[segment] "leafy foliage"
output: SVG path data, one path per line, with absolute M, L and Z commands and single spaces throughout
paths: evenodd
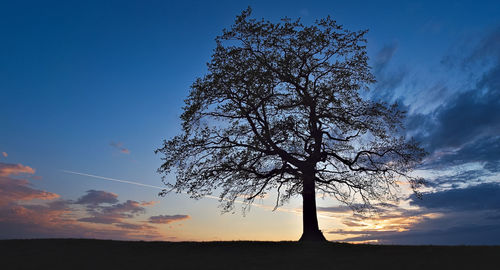
M 194 81 L 182 115 L 184 133 L 167 141 L 155 152 L 164 154 L 164 162 L 158 171 L 166 176 L 175 168 L 177 178 L 174 184 L 166 183 L 172 190 L 185 191 L 196 198 L 209 194 L 216 189 L 221 191 L 220 197 L 225 210 L 230 211 L 237 197 L 245 197 L 248 203 L 272 190 L 277 190 L 276 208 L 286 202 L 293 196 L 302 193 L 304 176 L 314 178 L 316 190 L 350 205 L 369 205 L 372 200 L 396 200 L 398 181 L 408 180 L 415 192 L 422 180 L 410 175 L 411 170 L 423 159 L 424 151 L 415 142 L 406 140 L 402 135 L 404 113 L 395 105 L 363 99 L 359 93 L 375 81 L 367 63 L 365 31 L 353 32 L 345 29 L 330 17 L 317 21 L 314 25 L 305 26 L 298 20 L 283 19 L 278 23 L 248 18 L 252 10 L 248 9 L 236 18 L 235 25 L 216 38 L 217 46 L 208 67 L 208 74 Z

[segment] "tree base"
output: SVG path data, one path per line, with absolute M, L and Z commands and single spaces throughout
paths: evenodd
M 299 238 L 299 242 L 327 242 L 326 238 L 324 236 L 320 230 L 316 230 L 314 231 L 304 231 L 300 239 Z

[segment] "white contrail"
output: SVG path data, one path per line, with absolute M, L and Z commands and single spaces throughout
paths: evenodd
M 95 178 L 105 180 L 123 183 L 152 188 L 164 190 L 165 188 L 163 187 L 145 184 L 137 182 L 132 181 L 113 178 L 84 173 L 66 170 L 59 170 L 66 173 Z M 299 210 L 286 208 L 281 207 L 276 209 L 276 211 L 292 213 L 299 214 L 303 211 Z M 269 210 L 275 208 L 273 207 L 256 203 L 252 203 L 252 205 L 261 208 Z M 202 197 L 213 199 L 220 200 L 220 198 L 215 196 L 209 195 L 205 195 Z M 321 218 L 336 219 L 332 217 L 320 214 L 316 215 Z M 243 201 L 236 200 L 233 202 L 240 204 L 247 204 Z M 188 194 L 184 192 L 180 193 Z
M 63 172 L 78 175 L 90 177 L 100 179 L 117 182 L 131 184 L 141 186 L 154 188 L 164 190 L 165 188 L 163 187 L 145 184 L 137 182 L 132 181 L 113 178 L 101 176 L 90 174 L 72 171 L 66 170 L 60 170 Z M 220 198 L 215 196 L 209 195 L 204 195 L 203 197 L 212 199 L 216 199 L 219 200 Z M 245 202 L 237 200 L 234 201 L 237 203 L 244 204 Z M 259 206 L 266 206 L 264 205 L 258 204 L 254 204 L 254 205 Z M 180 193 L 186 194 L 189 195 L 187 193 L 183 192 Z
M 60 170 L 63 172 L 73 174 L 90 177 L 100 179 L 118 182 L 131 184 L 141 186 L 154 188 L 159 189 L 166 189 L 164 188 L 159 186 L 155 186 L 131 181 L 118 179 L 107 177 L 100 176 L 89 174 L 77 172 L 66 170 Z

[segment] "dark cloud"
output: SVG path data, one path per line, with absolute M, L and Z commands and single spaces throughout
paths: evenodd
M 467 163 L 472 162 L 477 162 L 484 163 L 485 168 L 491 172 L 499 172 L 497 164 L 500 159 L 500 136 L 492 136 L 490 137 L 486 137 L 480 138 L 475 141 L 466 144 L 460 148 L 455 151 L 446 154 L 439 158 L 434 164 L 435 166 L 439 166 L 443 164 L 458 165 Z
M 125 203 L 115 204 L 108 207 L 104 207 L 102 208 L 104 213 L 111 214 L 121 214 L 129 216 L 133 214 L 145 213 L 145 209 L 140 202 L 135 201 L 131 200 L 127 200 Z
M 496 112 L 500 110 L 500 88 L 496 88 L 488 89 L 486 93 L 482 93 L 482 88 L 466 92 L 461 94 L 445 105 L 439 108 L 435 114 L 437 124 L 430 135 L 427 139 L 429 149 L 452 148 L 460 148 L 472 143 L 480 142 L 493 136 L 500 135 L 500 114 Z M 500 71 L 497 75 L 500 76 Z
M 328 233 L 342 238 L 342 241 L 350 242 L 355 241 L 376 241 L 381 244 L 424 245 L 498 245 L 500 238 L 500 219 L 498 219 L 498 211 L 494 210 L 467 211 L 447 210 L 443 212 L 422 212 L 413 216 L 404 214 L 398 218 L 394 217 L 394 221 L 392 225 L 384 227 L 380 229 L 364 229 L 366 226 L 359 226 L 356 224 L 347 230 L 340 229 L 328 231 Z M 387 218 L 379 217 L 378 221 L 387 221 Z M 414 220 L 405 224 L 404 220 Z M 434 210 L 444 210 L 442 209 L 431 209 Z
M 468 187 L 467 188 L 453 189 L 437 192 L 424 194 L 423 199 L 418 199 L 412 196 L 411 204 L 429 209 L 445 209 L 455 211 L 463 211 L 472 210 L 476 211 L 485 210 L 500 210 L 500 184 L 496 183 L 485 183 Z
M 413 136 L 422 143 L 426 150 L 431 154 L 424 164 L 423 169 L 438 169 L 475 162 L 480 162 L 489 172 L 500 172 L 500 130 L 500 95 L 500 27 L 477 41 L 468 53 L 460 52 L 465 57 L 457 56 L 463 60 L 463 65 L 476 75 L 468 75 L 463 71 L 462 77 L 471 79 L 468 90 L 456 89 L 450 92 L 458 93 L 445 100 L 442 104 L 429 114 L 412 114 L 407 120 L 408 134 Z M 449 90 L 448 86 L 441 87 Z
M 144 214 L 146 211 L 144 207 L 139 202 L 131 200 L 127 200 L 126 202 L 105 206 L 101 205 L 97 206 L 93 205 L 86 210 L 92 216 L 85 217 L 78 219 L 79 221 L 93 223 L 104 224 L 108 224 L 123 223 L 124 219 L 131 218 L 140 214 Z
M 79 204 L 97 205 L 103 203 L 110 203 L 110 204 L 118 202 L 117 195 L 113 193 L 102 191 L 92 190 L 88 190 L 86 195 L 85 195 L 81 197 L 74 203 Z
M 190 218 L 190 216 L 188 215 L 160 215 L 156 216 L 152 216 L 149 218 L 149 222 L 151 223 L 164 224 L 168 224 L 174 222 L 185 220 Z
M 472 39 L 461 45 L 460 50 L 456 49 L 454 55 L 445 56 L 447 63 L 462 63 L 458 65 L 442 65 L 449 73 L 450 81 L 440 80 L 423 87 L 428 80 L 418 79 L 411 88 L 416 89 L 423 88 L 427 90 L 403 94 L 396 92 L 401 91 L 400 86 L 408 85 L 408 69 L 391 67 L 391 62 L 397 50 L 396 44 L 384 46 L 373 58 L 372 64 L 374 73 L 378 81 L 375 85 L 370 97 L 376 100 L 392 101 L 405 100 L 407 105 L 402 105 L 402 109 L 412 112 L 406 120 L 407 135 L 419 140 L 430 155 L 422 169 L 432 169 L 464 164 L 472 162 L 480 162 L 490 171 L 499 172 L 500 150 L 500 96 L 500 27 L 497 28 L 483 36 Z
M 418 206 L 420 210 L 404 210 L 400 209 L 384 213 L 380 216 L 367 218 L 360 216 L 355 216 L 343 219 L 343 224 L 350 226 L 349 230 L 333 230 L 328 233 L 343 237 L 342 241 L 377 241 L 383 244 L 408 244 L 459 245 L 463 244 L 470 245 L 497 245 L 500 241 L 500 183 L 483 183 L 478 185 L 465 188 L 447 190 L 424 194 L 423 199 L 418 199 L 412 196 L 410 202 L 411 206 Z M 377 224 L 379 221 L 391 224 L 376 230 L 362 224 Z
M 79 198 L 74 204 L 82 204 L 87 206 L 87 213 L 91 215 L 89 216 L 78 219 L 78 221 L 91 223 L 104 224 L 122 224 L 124 219 L 131 218 L 140 214 L 144 214 L 146 211 L 144 207 L 154 205 L 150 202 L 145 202 L 141 203 L 133 200 L 128 200 L 123 203 L 118 203 L 117 195 L 116 194 L 104 191 L 93 190 L 89 190 L 86 195 Z M 108 205 L 102 205 L 104 204 L 110 204 Z
M 492 225 L 478 225 L 470 224 L 472 225 L 450 227 L 450 228 L 419 231 L 413 231 L 400 232 L 394 231 L 372 231 L 360 232 L 361 236 L 357 236 L 345 238 L 343 241 L 366 241 L 375 240 L 382 244 L 416 245 L 493 245 L 497 245 L 500 241 L 500 227 L 498 224 Z M 342 232 L 333 232 L 337 234 L 342 234 Z

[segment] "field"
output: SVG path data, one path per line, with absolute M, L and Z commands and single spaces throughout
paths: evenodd
M 499 269 L 500 246 L 404 246 L 358 245 L 336 243 L 306 244 L 294 242 L 146 242 L 79 239 L 41 239 L 37 240 L 0 240 L 0 269 L 143 269 L 147 270 L 158 269 L 326 269 L 418 269 L 422 270 L 435 269 Z

